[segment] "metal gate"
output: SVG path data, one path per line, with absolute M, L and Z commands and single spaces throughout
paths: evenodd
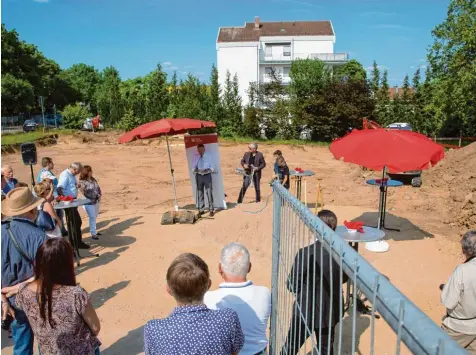
M 372 306 L 370 314 L 370 335 L 369 354 L 381 355 L 375 352 L 375 321 L 379 314 L 395 333 L 396 341 L 385 345 L 387 354 L 400 354 L 403 342 L 413 354 L 438 355 L 462 355 L 467 353 L 462 349 L 428 317 L 340 237 L 328 227 L 305 206 L 277 182 L 273 186 L 274 196 L 273 213 L 272 288 L 272 307 L 270 337 L 270 354 L 331 354 L 331 343 L 335 344 L 333 354 L 343 354 L 342 319 L 347 303 L 349 307 L 347 311 L 351 320 L 351 346 L 345 353 L 356 354 L 356 335 L 359 330 L 356 320 L 360 297 L 365 297 Z M 348 286 L 353 285 L 355 297 L 349 299 L 343 295 Z M 334 342 L 330 341 L 335 335 Z

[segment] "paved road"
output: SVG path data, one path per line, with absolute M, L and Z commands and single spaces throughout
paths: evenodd
M 2 134 L 5 133 L 15 133 L 22 132 L 23 130 L 22 126 L 2 126 L 1 129 Z

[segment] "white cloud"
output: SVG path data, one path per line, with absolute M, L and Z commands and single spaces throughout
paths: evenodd
M 183 71 L 179 72 L 183 75 L 187 75 L 189 73 L 185 71 Z
M 170 67 L 165 67 L 164 70 L 167 71 L 173 71 L 179 69 L 177 66 L 168 66 Z
M 381 16 L 379 17 L 388 16 L 393 16 L 397 14 L 394 12 L 375 11 L 367 11 L 369 12 L 365 12 L 361 13 L 361 16 L 370 17 L 374 17 Z
M 386 66 L 381 65 L 377 65 L 377 68 L 380 70 L 389 70 L 390 68 Z M 373 70 L 373 66 L 369 66 L 365 69 L 368 71 L 372 71 Z
M 48 0 L 33 0 L 34 2 L 41 3 L 47 3 L 50 1 Z
M 411 29 L 410 27 L 402 26 L 404 25 L 394 24 L 377 24 L 379 25 L 374 25 L 370 26 L 371 28 L 378 29 Z
M 162 64 L 167 67 L 172 66 L 173 63 L 169 61 L 165 61 L 167 62 L 163 62 Z
M 304 6 L 317 9 L 322 8 L 322 6 L 311 2 L 300 0 L 272 0 L 273 2 L 282 3 L 287 3 L 298 6 Z

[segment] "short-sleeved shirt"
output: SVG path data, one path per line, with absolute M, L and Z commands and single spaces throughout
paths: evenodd
M 92 332 L 83 318 L 89 298 L 88 294 L 84 289 L 79 286 L 61 286 L 53 289 L 52 298 L 52 320 L 55 328 L 52 328 L 49 322 L 41 319 L 39 305 L 36 298 L 36 292 L 30 289 L 27 285 L 21 286 L 17 295 L 17 307 L 25 312 L 39 345 L 41 354 L 58 355 L 93 355 L 96 348 L 102 344 Z
M 443 320 L 443 324 L 454 331 L 464 334 L 472 335 L 476 335 L 476 256 L 456 267 L 443 289 L 441 295 L 441 301 L 447 309 L 447 313 Z
M 10 180 L 7 180 L 5 177 L 5 181 L 6 183 L 3 189 L 1 190 L 6 194 L 8 194 L 8 192 L 15 188 L 15 187 L 18 182 L 18 180 L 14 178 Z
M 265 287 L 253 285 L 254 284 L 250 281 L 239 283 L 222 283 L 217 290 L 207 292 L 204 297 L 204 303 L 211 309 L 232 309 L 237 312 L 245 338 L 245 343 L 239 355 L 254 355 L 264 350 L 267 346 L 268 342 L 266 334 L 268 322 L 271 311 L 271 295 L 269 289 Z
M 158 354 L 177 355 L 229 355 L 233 353 L 237 353 L 242 349 L 244 342 L 244 337 L 238 316 L 236 312 L 230 309 L 216 310 L 210 310 L 203 304 L 199 305 L 191 305 L 176 307 L 169 317 L 162 319 L 157 319 L 149 321 L 146 325 L 144 331 L 144 346 L 146 355 Z
M 17 242 L 22 250 L 31 261 L 35 260 L 37 251 L 41 245 L 47 238 L 46 233 L 30 220 L 14 217 L 11 222 L 2 223 L 1 242 L 1 287 L 12 286 L 22 282 L 28 279 L 34 275 L 34 271 L 33 264 L 28 261 L 22 256 L 13 243 L 7 230 L 7 226 L 10 225 L 11 230 Z M 15 296 L 11 296 L 9 300 L 12 305 L 15 306 Z
M 101 190 L 98 183 L 96 179 L 92 178 L 92 179 L 79 180 L 79 183 L 85 197 L 91 200 L 91 203 L 94 204 L 98 202 L 98 200 L 101 196 Z
M 78 190 L 76 186 L 77 180 L 76 182 L 76 177 L 73 175 L 69 169 L 65 169 L 60 175 L 58 185 L 57 187 L 63 189 L 63 195 L 66 196 L 71 196 L 74 198 L 76 198 L 78 194 Z

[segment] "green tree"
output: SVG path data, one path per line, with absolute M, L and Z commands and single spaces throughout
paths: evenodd
M 166 116 L 168 104 L 168 90 L 167 75 L 162 69 L 161 65 L 157 63 L 157 68 L 144 78 L 144 90 L 146 102 L 146 120 L 150 122 L 160 119 Z
M 34 104 L 35 98 L 32 85 L 27 81 L 23 79 L 17 79 L 12 75 L 7 73 L 1 77 L 1 110 L 2 116 L 6 116 L 15 115 L 21 112 L 23 112 Z
M 216 123 L 218 128 L 221 126 L 222 110 L 220 97 L 221 93 L 221 89 L 218 80 L 218 70 L 214 64 L 212 67 L 210 78 L 210 103 L 209 116 L 210 120 Z
M 442 133 L 450 135 L 459 134 L 460 129 L 465 134 L 476 135 L 476 21 L 476 0 L 452 0 L 449 5 L 445 21 L 437 26 L 432 32 L 434 42 L 428 53 L 428 59 L 431 69 L 434 89 L 433 104 L 438 121 L 443 122 Z
M 90 114 L 86 107 L 82 103 L 77 103 L 73 105 L 67 105 L 61 112 L 63 119 L 63 123 L 66 128 L 75 129 L 80 129 L 82 126 L 84 121 Z
M 101 74 L 101 80 L 96 93 L 96 99 L 98 112 L 103 118 L 105 123 L 111 126 L 115 125 L 119 122 L 123 115 L 123 111 L 120 88 L 121 79 L 120 78 L 119 73 L 115 67 L 111 66 L 106 68 L 105 68 Z
M 223 136 L 233 136 L 237 135 L 240 131 L 240 127 L 242 122 L 242 109 L 241 98 L 239 94 L 238 82 L 238 78 L 236 73 L 232 80 L 229 70 L 226 75 L 224 91 L 222 99 L 223 115 L 223 119 L 221 127 L 220 132 Z
M 126 111 L 124 115 L 120 121 L 117 125 L 117 128 L 122 129 L 120 130 L 128 131 L 133 129 L 143 123 L 141 118 L 136 117 L 133 110 L 133 109 L 128 108 L 130 109 L 126 109 Z
M 388 71 L 384 70 L 381 81 L 380 86 L 378 90 L 375 102 L 375 112 L 374 110 L 376 121 L 380 124 L 385 126 L 390 123 L 390 112 L 389 114 L 390 106 L 390 99 L 388 95 L 389 90 L 388 77 Z
M 373 64 L 370 81 L 370 89 L 374 98 L 375 98 L 379 89 L 380 85 L 380 70 L 375 60 Z
M 123 119 L 126 117 L 130 118 L 133 117 L 136 119 L 139 124 L 147 122 L 145 120 L 146 110 L 145 103 L 146 101 L 144 89 L 144 79 L 141 77 L 136 77 L 136 78 L 123 81 L 120 83 L 120 87 L 121 101 L 123 105 L 125 113 Z M 124 126 L 121 122 L 121 127 L 125 127 Z M 134 122 L 131 119 L 130 122 Z
M 204 109 L 204 104 L 201 100 L 206 100 L 201 84 L 198 78 L 190 74 L 188 74 L 186 81 L 181 81 L 179 87 L 178 86 L 179 97 L 177 115 L 177 117 L 181 117 L 197 119 L 206 119 L 208 113 Z
M 346 79 L 353 80 L 362 81 L 366 80 L 366 72 L 363 66 L 356 60 L 352 59 L 344 65 L 336 67 L 333 74 L 335 78 L 336 77 L 340 79 Z
M 170 82 L 168 86 L 168 94 L 169 98 L 168 102 L 169 102 L 167 110 L 167 117 L 172 118 L 176 118 L 179 110 L 180 100 L 180 93 L 178 83 L 177 75 L 175 71 L 174 72 Z
M 94 67 L 83 63 L 75 64 L 61 73 L 60 77 L 64 80 L 75 90 L 80 94 L 80 100 L 91 107 L 92 110 L 95 111 L 95 103 L 94 101 L 96 92 L 101 79 L 100 74 Z

